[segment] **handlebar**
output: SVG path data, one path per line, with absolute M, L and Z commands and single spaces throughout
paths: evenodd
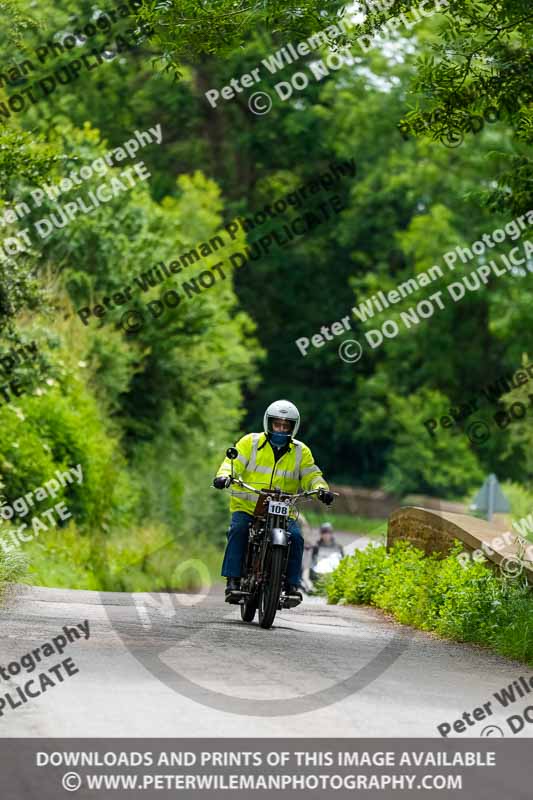
M 292 502 L 302 498 L 311 496 L 319 493 L 320 489 L 316 489 L 314 490 L 309 490 L 295 494 L 291 494 L 286 492 L 281 492 L 282 495 L 291 499 Z M 240 478 L 231 477 L 231 482 L 256 494 L 259 495 L 264 491 L 268 492 L 269 490 L 259 490 L 247 484 Z M 339 493 L 333 492 L 334 496 L 339 496 Z

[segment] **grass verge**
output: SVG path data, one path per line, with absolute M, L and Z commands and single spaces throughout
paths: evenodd
M 2 550 L 0 552 L 0 599 L 2 598 L 9 584 L 22 579 L 27 572 L 28 564 L 27 558 L 18 550 L 10 551 L 6 552 Z
M 533 594 L 524 577 L 513 581 L 502 579 L 483 563 L 470 562 L 463 567 L 456 557 L 465 547 L 457 541 L 450 555 L 444 559 L 425 555 L 422 551 L 405 542 L 397 542 L 389 552 L 385 547 L 370 547 L 344 559 L 326 582 L 325 590 L 329 603 L 367 604 L 375 606 L 393 614 L 398 621 L 454 640 L 485 645 L 505 656 L 533 665 Z
M 5 556 L 29 565 L 24 575 L 21 571 L 15 576 L 24 582 L 45 587 L 125 592 L 194 591 L 220 581 L 221 551 L 204 537 L 173 534 L 165 525 L 154 525 L 110 533 L 94 532 L 90 535 L 83 533 L 72 523 L 66 527 L 50 529 L 35 539 L 24 544 L 23 550 L 16 548 Z M 15 574 L 11 566 L 11 576 Z

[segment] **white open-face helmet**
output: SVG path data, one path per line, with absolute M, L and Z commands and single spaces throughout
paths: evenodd
M 300 415 L 298 410 L 294 404 L 286 400 L 277 400 L 269 405 L 265 412 L 263 421 L 265 434 L 272 442 L 272 438 L 281 442 L 281 437 L 284 436 L 287 442 L 297 434 L 300 424 Z M 282 419 L 287 420 L 293 425 L 289 434 L 274 434 L 272 423 L 274 419 Z

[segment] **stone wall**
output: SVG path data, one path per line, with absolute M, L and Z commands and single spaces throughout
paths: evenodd
M 336 498 L 332 509 L 334 513 L 362 516 L 374 519 L 386 519 L 400 506 L 405 505 L 429 508 L 456 513 L 467 513 L 467 508 L 463 504 L 450 502 L 422 495 L 409 495 L 402 500 L 399 496 L 376 489 L 356 488 L 349 486 L 332 484 L 331 489 L 339 493 L 339 497 Z
M 377 519 L 386 519 L 398 507 L 400 498 L 380 490 L 376 490 L 331 484 L 331 490 L 339 493 L 339 497 L 335 498 L 332 508 L 333 513 L 354 515 Z
M 509 565 L 519 557 L 519 546 L 516 533 L 511 530 L 506 536 L 500 528 L 485 521 L 466 515 L 414 507 L 402 507 L 390 514 L 388 525 L 387 548 L 397 540 L 408 540 L 427 554 L 438 553 L 444 556 L 449 553 L 455 539 L 463 543 L 466 552 L 471 553 L 482 548 L 482 543 L 486 545 L 485 555 L 488 560 L 505 571 Z M 533 584 L 533 545 L 530 546 L 525 558 L 524 569 L 529 581 Z

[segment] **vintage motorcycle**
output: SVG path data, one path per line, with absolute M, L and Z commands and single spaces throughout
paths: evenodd
M 313 585 L 316 585 L 323 576 L 330 574 L 336 569 L 343 557 L 340 546 L 335 548 L 319 546 L 317 552 L 313 555 L 309 571 L 309 579 Z
M 283 590 L 286 584 L 287 568 L 291 544 L 291 535 L 288 529 L 290 510 L 294 509 L 298 500 L 318 494 L 319 489 L 292 494 L 284 493 L 280 488 L 257 489 L 247 484 L 240 478 L 235 478 L 233 472 L 233 461 L 238 455 L 237 448 L 228 448 L 226 454 L 232 463 L 231 483 L 259 496 L 253 514 L 253 520 L 250 524 L 247 547 L 243 558 L 240 591 L 233 592 L 231 602 L 241 605 L 241 619 L 246 622 L 252 622 L 258 610 L 259 625 L 263 628 L 271 628 L 278 609 L 293 608 L 301 602 L 301 595 L 289 595 Z

